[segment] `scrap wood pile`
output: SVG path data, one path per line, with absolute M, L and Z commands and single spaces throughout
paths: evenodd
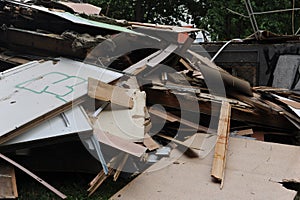
M 300 107 L 298 92 L 280 88 L 262 87 L 251 88 L 248 82 L 235 77 L 218 67 L 207 58 L 188 49 L 192 41 L 185 36 L 198 30 L 194 29 L 126 22 L 121 26 L 104 23 L 102 17 L 94 16 L 99 22 L 89 20 L 70 13 L 35 5 L 24 4 L 12 1 L 1 1 L 0 21 L 3 27 L 0 32 L 1 64 L 5 65 L 0 76 L 0 104 L 1 110 L 0 157 L 12 165 L 1 162 L 0 177 L 4 182 L 1 197 L 14 198 L 18 196 L 13 166 L 25 172 L 62 198 L 66 196 L 11 158 L 27 149 L 33 152 L 38 148 L 49 147 L 55 148 L 66 143 L 85 147 L 94 157 L 80 157 L 78 162 L 85 166 L 79 169 L 74 166 L 64 168 L 63 163 L 60 171 L 81 171 L 88 172 L 98 170 L 96 177 L 89 183 L 88 194 L 93 194 L 110 175 L 116 181 L 122 172 L 128 172 L 134 174 L 140 173 L 165 156 L 169 156 L 172 149 L 179 148 L 185 151 L 201 150 L 199 157 L 205 157 L 215 146 L 215 159 L 213 160 L 211 176 L 223 184 L 226 156 L 229 136 L 288 144 L 299 145 Z M 186 142 L 198 133 L 216 136 L 215 142 L 208 140 L 198 147 Z M 61 152 L 61 156 L 72 163 L 75 162 L 76 156 Z M 25 164 L 33 170 L 38 170 L 31 162 Z M 24 152 L 26 156 L 34 158 L 34 154 Z M 139 31 L 127 28 L 138 27 Z M 52 158 L 43 158 L 40 163 Z M 93 160 L 94 165 L 87 165 Z

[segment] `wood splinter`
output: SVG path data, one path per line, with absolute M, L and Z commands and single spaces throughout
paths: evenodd
M 218 132 L 217 142 L 215 148 L 214 156 L 211 175 L 216 181 L 221 182 L 220 189 L 224 188 L 223 187 L 225 171 L 226 160 L 226 156 L 228 148 L 228 143 L 230 128 L 230 123 L 231 107 L 229 103 L 223 101 L 221 107 L 219 120 L 218 129 L 217 134 Z

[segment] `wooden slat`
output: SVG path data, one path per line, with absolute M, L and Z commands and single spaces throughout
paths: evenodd
M 40 183 L 46 187 L 61 198 L 64 199 L 65 199 L 68 197 L 62 193 L 49 184 L 45 181 L 43 180 L 27 169 L 14 161 L 4 155 L 0 153 L 0 158 L 1 158 L 6 161 L 18 168 L 33 178 Z
M 214 156 L 211 175 L 212 177 L 221 182 L 221 189 L 223 186 L 224 177 L 225 173 L 226 157 L 228 147 L 228 143 L 230 126 L 230 121 L 231 107 L 229 103 L 227 102 L 222 102 L 222 106 L 221 108 L 219 120 L 218 129 L 217 133 L 218 133 L 217 143 L 216 143 Z
M 113 172 L 113 169 L 109 167 L 108 170 L 109 168 L 108 174 L 106 175 L 103 170 L 95 177 L 95 180 L 93 180 L 93 185 L 92 183 L 90 187 L 87 191 L 89 192 L 88 196 L 91 196 L 101 185 Z
M 192 122 L 181 118 L 168 112 L 162 112 L 161 110 L 155 109 L 150 109 L 149 112 L 159 117 L 168 120 L 166 121 L 175 122 L 179 122 L 185 125 L 193 128 L 197 130 L 200 130 L 206 132 L 208 131 L 208 128 Z
M 125 165 L 127 160 L 128 160 L 129 154 L 125 154 L 122 159 L 122 160 L 119 165 L 115 172 L 113 180 L 116 181 L 118 178 L 122 170 Z
M 179 145 L 189 148 L 199 150 L 201 149 L 199 147 L 191 146 L 192 145 L 185 143 L 187 142 L 183 142 L 171 137 L 165 135 L 159 134 L 156 135 L 158 136 L 171 141 Z
M 127 89 L 116 86 L 111 85 L 95 79 L 89 77 L 88 82 L 88 95 L 93 98 L 104 101 L 109 101 L 112 103 L 129 108 L 133 108 L 133 100 L 127 93 Z
M 124 152 L 128 153 L 137 157 L 141 157 L 146 151 L 147 149 L 141 145 L 135 143 L 122 138 L 108 133 L 106 133 L 97 128 L 94 129 L 94 134 L 95 134 L 98 141 L 112 147 L 120 150 Z
M 245 130 L 241 130 L 237 131 L 237 135 L 243 136 L 246 135 L 252 135 L 253 133 L 253 129 L 243 129 Z

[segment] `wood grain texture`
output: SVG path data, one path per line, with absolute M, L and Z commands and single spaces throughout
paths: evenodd
M 228 143 L 230 126 L 230 119 L 231 107 L 229 103 L 227 102 L 222 102 L 222 106 L 221 108 L 219 120 L 218 129 L 217 133 L 218 133 L 217 143 L 216 143 L 214 156 L 211 175 L 212 177 L 221 182 L 221 189 L 223 186 L 223 182 L 225 173 L 226 157 L 228 147 Z

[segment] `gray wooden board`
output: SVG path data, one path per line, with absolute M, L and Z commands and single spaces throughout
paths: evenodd
M 89 76 L 107 83 L 116 79 L 122 76 L 122 74 L 90 65 L 64 58 L 59 58 L 58 61 L 32 62 L 28 63 L 4 72 L 0 74 L 0 120 L 1 124 L 0 129 L 0 138 L 6 134 L 11 132 L 26 124 L 28 124 L 37 118 L 43 116 L 60 107 L 87 94 L 87 80 Z
M 65 116 L 66 116 L 68 120 L 70 125 L 67 127 L 65 122 L 61 115 L 55 117 L 49 120 L 48 120 L 26 132 L 0 145 L 2 146 L 17 144 L 28 142 L 38 141 L 40 140 L 63 136 L 73 134 L 81 133 L 85 132 L 92 131 L 92 128 L 88 120 L 87 116 L 85 112 L 81 106 L 77 106 L 70 110 L 65 112 Z
M 131 199 L 198 199 L 216 200 L 223 199 L 246 199 L 261 200 L 270 199 L 283 200 L 294 199 L 296 192 L 285 188 L 278 182 L 284 179 L 295 179 L 299 181 L 300 173 L 300 146 L 292 146 L 235 138 L 229 138 L 229 144 L 228 157 L 225 175 L 224 186 L 221 191 L 218 183 L 212 182 L 210 175 L 213 156 L 213 150 L 205 159 L 193 158 L 189 158 L 185 155 L 181 156 L 181 152 L 177 150 L 173 150 L 170 158 L 165 158 L 152 166 L 144 173 L 139 176 L 126 186 L 114 195 L 111 199 L 123 199 L 121 200 Z M 204 135 L 198 135 L 203 139 Z M 175 165 L 174 160 L 177 160 Z

